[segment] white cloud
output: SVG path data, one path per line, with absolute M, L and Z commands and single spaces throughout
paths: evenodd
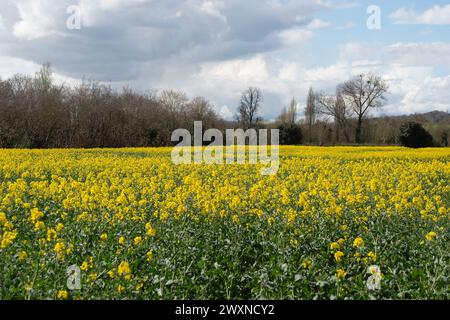
M 450 67 L 450 43 L 446 42 L 416 43 L 406 43 L 402 42 L 385 47 L 385 52 L 398 62 L 405 64 L 423 66 L 441 66 Z
M 219 111 L 219 115 L 223 118 L 227 120 L 232 120 L 233 118 L 233 114 L 231 110 L 230 110 L 228 106 L 225 105 L 221 107 Z
M 330 22 L 325 21 L 320 19 L 313 19 L 307 26 L 307 28 L 312 30 L 325 28 L 331 25 Z
M 450 4 L 443 6 L 437 5 L 423 12 L 419 13 L 413 9 L 404 7 L 400 8 L 391 14 L 390 17 L 396 24 L 414 24 L 437 25 L 450 25 Z
M 294 82 L 298 81 L 299 74 L 303 74 L 304 70 L 302 66 L 297 62 L 285 62 L 279 67 L 278 78 L 283 81 L 290 82 Z
M 56 23 L 55 19 L 57 6 L 53 5 L 51 0 L 43 0 L 39 1 L 29 0 L 21 0 L 17 2 L 17 8 L 20 18 L 20 20 L 13 25 L 13 34 L 20 39 L 32 40 L 48 36 L 56 32 Z
M 306 70 L 305 75 L 305 79 L 311 82 L 316 84 L 326 82 L 332 83 L 334 85 L 347 79 L 349 75 L 349 65 L 344 62 L 338 62 L 338 63 L 325 67 L 311 68 L 313 69 Z
M 422 112 L 437 110 L 445 111 L 449 109 L 450 104 L 449 93 L 450 76 L 435 76 L 434 71 L 438 68 L 450 68 L 450 43 L 439 42 L 431 43 L 396 43 L 386 46 L 372 46 L 353 42 L 342 46 L 338 62 L 330 66 L 307 71 L 308 77 L 316 83 L 323 83 L 322 87 L 326 87 L 326 83 L 332 79 L 335 84 L 352 76 L 366 72 L 372 72 L 380 75 L 388 81 L 390 88 L 389 101 L 387 106 L 380 111 L 387 114 L 396 114 Z
M 0 56 L 0 64 L 1 76 L 4 80 L 10 78 L 16 74 L 34 75 L 41 67 L 40 65 L 31 61 L 13 57 L 7 56 Z M 60 84 L 75 85 L 81 83 L 80 79 L 71 78 L 57 72 L 53 72 L 53 79 L 56 83 Z
M 127 12 L 151 2 L 151 0 L 99 0 L 95 1 L 89 0 L 79 0 L 78 4 L 80 8 L 82 17 L 83 24 L 85 27 L 102 26 L 113 24 L 117 19 L 116 15 L 121 13 L 121 12 L 126 14 Z M 149 16 L 150 17 L 154 14 L 150 13 Z
M 256 55 L 245 58 L 226 61 L 202 63 L 198 72 L 192 71 L 193 75 L 183 79 L 171 78 L 165 83 L 171 86 L 184 88 L 191 96 L 199 94 L 212 98 L 213 103 L 225 104 L 230 107 L 224 110 L 219 109 L 220 114 L 231 116 L 237 106 L 240 93 L 248 86 L 257 86 L 262 89 L 265 98 L 262 111 L 265 119 L 275 118 L 279 113 L 283 105 L 287 105 L 294 95 L 302 106 L 304 104 L 309 87 L 330 93 L 334 93 L 336 85 L 356 75 L 366 72 L 373 72 L 380 75 L 387 80 L 390 86 L 390 92 L 388 96 L 388 105 L 379 112 L 386 114 L 399 114 L 440 110 L 445 111 L 449 109 L 449 76 L 436 77 L 433 70 L 441 63 L 438 56 L 447 54 L 444 50 L 447 44 L 443 44 L 439 51 L 435 45 L 436 56 L 429 56 L 427 64 L 417 63 L 434 50 L 432 45 L 429 53 L 424 53 L 427 43 L 400 43 L 382 47 L 376 45 L 377 51 L 372 47 L 356 43 L 350 43 L 340 49 L 347 54 L 341 54 L 336 62 L 327 66 L 306 68 L 300 61 L 274 59 L 270 53 Z M 402 59 L 405 51 L 409 51 L 407 59 Z
M 136 6 L 134 5 L 142 4 L 146 2 L 148 2 L 148 0 L 100 0 L 96 1 L 93 1 L 98 3 L 99 7 L 104 10 L 109 10 L 116 11 L 125 7 Z M 81 2 L 84 2 L 88 0 L 86 0 L 81 0 Z M 89 2 L 94 2 L 91 0 L 89 0 Z
M 309 30 L 300 27 L 296 27 L 291 29 L 285 30 L 279 33 L 279 37 L 284 46 L 298 46 L 303 44 L 313 36 L 313 33 Z
M 221 13 L 221 9 L 225 6 L 224 5 L 221 1 L 212 1 L 208 0 L 203 2 L 200 6 L 200 10 L 223 21 L 223 22 L 227 22 L 227 18 Z
M 266 61 L 262 55 L 257 55 L 249 59 L 239 59 L 217 63 L 207 63 L 202 66 L 202 69 L 199 75 L 201 78 L 211 80 L 233 82 L 231 81 L 245 82 L 246 85 L 250 85 L 253 83 L 257 84 L 268 80 L 269 76 Z
M 145 66 L 152 65 L 153 69 L 148 83 L 154 85 L 153 81 L 163 77 L 166 67 L 176 64 L 198 67 L 200 63 L 211 61 L 226 61 L 277 50 L 284 47 L 286 43 L 297 45 L 311 36 L 307 23 L 312 21 L 310 28 L 324 27 L 325 22 L 312 19 L 314 14 L 329 7 L 323 0 L 287 1 L 271 0 L 188 0 L 155 1 L 151 0 L 78 0 L 78 3 L 71 0 L 8 0 L 8 22 L 12 27 L 12 32 L 1 37 L 9 40 L 0 44 L 2 53 L 41 63 L 47 60 L 72 77 L 91 77 L 103 81 L 129 81 L 139 79 Z M 66 23 L 68 18 L 67 7 L 78 4 L 80 8 L 82 25 L 80 30 L 67 30 Z
M 5 79 L 9 78 L 18 73 L 23 74 L 33 74 L 39 70 L 39 65 L 33 62 L 22 59 L 17 58 L 8 56 L 0 56 L 0 62 L 1 78 Z
M 128 84 L 139 89 L 177 88 L 185 91 L 191 96 L 203 95 L 217 106 L 217 112 L 230 119 L 242 91 L 248 86 L 259 86 L 265 97 L 263 115 L 266 119 L 275 118 L 281 109 L 294 95 L 303 105 L 309 86 L 332 93 L 337 84 L 356 74 L 369 71 L 377 73 L 389 80 L 391 85 L 390 106 L 385 109 L 400 112 L 425 110 L 431 106 L 443 109 L 448 101 L 448 79 L 442 75 L 450 66 L 450 42 L 421 43 L 393 43 L 348 42 L 339 47 L 336 61 L 325 64 L 320 60 L 317 65 L 306 65 L 311 62 L 310 56 L 324 54 L 321 44 L 310 51 L 302 50 L 307 42 L 322 34 L 315 30 L 331 26 L 331 22 L 318 19 L 314 14 L 325 9 L 340 10 L 323 0 L 188 0 L 155 1 L 151 0 L 79 0 L 82 14 L 82 30 L 72 31 L 66 29 L 67 7 L 74 4 L 74 0 L 9 0 L 2 16 L 8 30 L 1 33 L 0 49 L 3 55 L 0 59 L 0 75 L 5 78 L 17 72 L 33 74 L 42 62 L 50 61 L 57 71 L 55 80 L 70 83 L 84 76 L 102 81 L 112 81 L 113 87 Z M 402 8 L 393 15 L 395 19 L 417 23 L 446 23 L 448 6 L 434 7 L 421 13 Z M 344 21 L 340 26 L 333 21 L 334 28 L 341 30 L 353 28 L 356 24 Z M 322 47 L 333 49 L 332 45 Z M 435 73 L 440 68 L 439 77 Z
M 425 112 L 437 110 L 446 111 L 450 110 L 448 101 L 450 101 L 450 76 L 443 77 L 429 77 L 425 78 L 414 86 L 409 87 L 401 102 L 401 107 L 403 112 Z
M 2 15 L 0 13 L 0 30 L 5 30 L 5 27 Z

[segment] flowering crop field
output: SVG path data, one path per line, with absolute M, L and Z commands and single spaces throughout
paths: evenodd
M 174 165 L 171 161 L 171 148 L 143 149 L 61 150 L 0 150 L 0 299 L 369 299 L 373 298 L 404 299 L 449 299 L 450 149 L 429 149 L 411 150 L 394 147 L 282 147 L 280 151 L 280 168 L 276 176 L 261 176 L 260 165 Z M 79 275 L 80 287 L 68 287 Z

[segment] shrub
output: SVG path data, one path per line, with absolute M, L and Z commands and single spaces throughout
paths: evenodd
M 281 124 L 278 128 L 280 131 L 280 144 L 283 145 L 296 145 L 301 144 L 303 136 L 302 133 L 300 126 L 294 123 L 283 123 L 285 124 Z
M 433 146 L 433 138 L 431 134 L 419 123 L 413 122 L 409 122 L 403 124 L 400 128 L 400 142 L 403 146 L 411 148 L 422 148 L 429 147 Z

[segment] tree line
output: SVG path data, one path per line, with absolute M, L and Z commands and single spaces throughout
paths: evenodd
M 190 99 L 182 91 L 166 90 L 155 92 L 139 93 L 127 87 L 119 91 L 107 85 L 85 80 L 79 85 L 73 86 L 57 85 L 52 82 L 50 65 L 44 65 L 40 71 L 33 77 L 22 75 L 16 75 L 9 79 L 0 82 L 0 146 L 20 148 L 77 148 L 143 146 L 166 146 L 171 144 L 171 133 L 178 128 L 191 127 L 194 120 L 201 120 L 206 129 L 224 127 L 224 122 L 215 112 L 210 102 L 200 96 Z
M 299 110 L 297 101 L 294 97 L 288 106 L 284 107 L 276 121 L 265 122 L 260 114 L 263 101 L 263 92 L 254 86 L 242 91 L 234 121 L 226 121 L 217 114 L 213 105 L 204 96 L 191 99 L 182 91 L 170 90 L 139 92 L 127 87 L 120 90 L 94 81 L 84 80 L 78 85 L 71 86 L 55 84 L 52 80 L 52 72 L 49 64 L 45 64 L 34 76 L 17 75 L 5 80 L 0 80 L 0 148 L 70 148 L 168 146 L 176 144 L 171 139 L 171 133 L 178 128 L 192 128 L 194 121 L 202 121 L 204 130 L 215 128 L 224 131 L 228 128 L 279 128 L 281 144 L 301 144 L 322 145 L 345 144 L 401 144 L 399 131 L 404 121 L 400 118 L 369 118 L 370 111 L 383 106 L 387 101 L 388 85 L 381 77 L 370 74 L 357 76 L 337 86 L 335 94 L 331 95 L 310 89 L 304 110 Z M 438 141 L 442 145 L 448 144 L 448 126 L 433 134 L 433 141 Z M 299 119 L 299 113 L 303 113 L 303 118 Z
M 381 77 L 370 73 L 356 76 L 336 86 L 335 94 L 327 94 L 310 88 L 307 97 L 305 107 L 299 112 L 299 103 L 294 97 L 289 104 L 283 108 L 280 115 L 274 123 L 266 123 L 267 126 L 280 129 L 280 144 L 293 145 L 303 144 L 314 145 L 357 145 L 361 144 L 376 145 L 401 145 L 412 147 L 448 146 L 450 134 L 450 115 L 446 112 L 441 123 L 437 124 L 433 123 L 426 130 L 422 125 L 423 120 L 420 116 L 390 116 L 372 117 L 371 111 L 381 108 L 386 105 L 389 91 L 388 83 Z M 258 88 L 250 88 L 242 94 L 237 121 L 246 127 L 257 127 L 262 120 L 257 116 L 263 96 Z M 254 105 L 250 108 L 248 101 L 253 101 Z M 298 114 L 303 112 L 303 118 L 299 119 Z M 252 118 L 247 116 L 251 110 Z M 251 119 L 256 119 L 250 125 Z

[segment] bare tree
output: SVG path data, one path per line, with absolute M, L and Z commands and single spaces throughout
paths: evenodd
M 292 124 L 296 122 L 297 118 L 297 104 L 298 104 L 295 98 L 296 97 L 293 97 L 287 109 L 287 116 L 288 122 Z
M 288 124 L 292 124 L 296 123 L 297 119 L 297 102 L 294 96 L 291 101 L 287 107 L 285 105 L 282 110 L 280 115 L 278 119 L 281 123 Z
M 194 121 L 202 121 L 205 127 L 216 127 L 220 123 L 220 118 L 214 110 L 214 106 L 206 99 L 203 97 L 196 97 L 187 105 L 187 116 L 188 126 L 191 127 Z
M 188 112 L 187 108 L 189 100 L 187 95 L 184 91 L 167 90 L 163 90 L 159 95 L 159 101 L 170 114 L 171 112 L 171 122 L 170 127 L 176 127 L 178 128 L 186 126 L 188 116 Z
M 188 102 L 188 98 L 185 92 L 181 91 L 169 90 L 162 90 L 159 96 L 160 103 L 164 105 L 169 111 L 174 112 L 178 112 L 183 111 L 183 110 L 186 106 Z
M 340 142 L 340 137 L 341 131 L 344 135 L 345 139 L 347 143 L 351 141 L 347 131 L 347 122 L 350 115 L 350 111 L 346 104 L 344 99 L 342 95 L 340 87 L 336 88 L 336 95 L 332 96 L 322 93 L 316 94 L 316 99 L 317 109 L 318 113 L 323 115 L 326 117 L 330 117 L 333 119 L 335 126 L 336 142 Z
M 61 147 L 88 147 L 163 146 L 171 145 L 171 132 L 178 128 L 191 126 L 194 120 L 203 120 L 205 130 L 212 127 L 222 129 L 225 125 L 206 99 L 199 97 L 189 102 L 188 97 L 183 92 L 166 90 L 159 94 L 155 92 L 141 93 L 126 87 L 118 90 L 94 81 L 84 81 L 80 85 L 70 86 L 58 85 L 52 82 L 50 65 L 45 65 L 34 77 L 18 75 L 6 80 L 0 80 L 0 147 L 56 148 Z
M 263 98 L 261 91 L 255 87 L 250 87 L 242 93 L 240 100 L 240 104 L 238 108 L 237 121 L 246 129 L 252 128 L 256 126 L 261 120 L 261 119 L 258 115 Z
M 52 71 L 50 63 L 46 63 L 41 66 L 41 69 L 37 72 L 35 74 L 34 80 L 34 84 L 37 89 L 41 91 L 46 91 L 50 89 L 52 85 Z
M 312 88 L 310 88 L 308 94 L 307 103 L 304 112 L 306 125 L 308 126 L 309 142 L 312 143 L 313 139 L 313 127 L 316 122 L 317 111 L 316 106 L 316 99 L 315 94 Z
M 386 100 L 385 94 L 388 92 L 388 85 L 381 77 L 371 74 L 362 74 L 351 79 L 345 82 L 342 86 L 342 95 L 350 104 L 354 113 L 357 115 L 357 123 L 355 137 L 356 143 L 362 143 L 362 138 L 363 122 L 364 118 L 371 109 L 381 107 L 383 106 Z
M 284 124 L 289 122 L 288 117 L 289 119 L 288 114 L 287 108 L 285 105 L 282 109 L 280 114 L 277 119 L 280 123 Z
M 190 119 L 191 117 L 193 121 L 204 121 L 213 120 L 216 116 L 215 111 L 214 113 L 213 107 L 209 101 L 203 97 L 195 97 L 187 106 L 189 117 Z

